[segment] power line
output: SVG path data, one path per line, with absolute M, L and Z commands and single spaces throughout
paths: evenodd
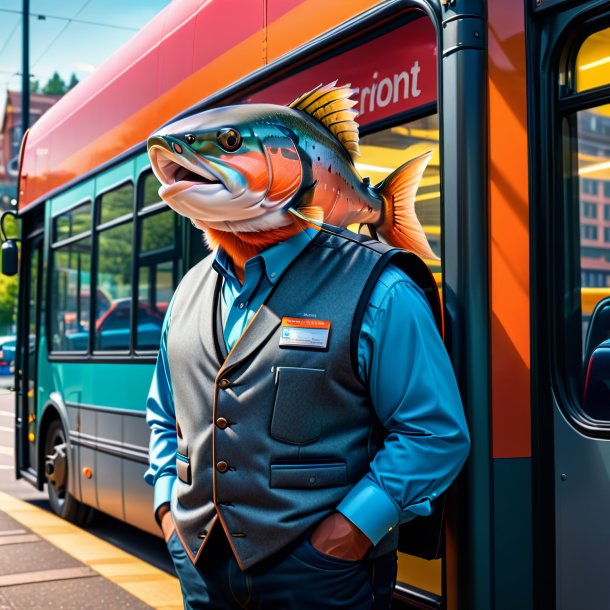
M 31 65 L 32 68 L 41 60 L 55 43 L 63 34 L 73 21 L 86 7 L 93 0 L 85 0 L 84 4 L 81 7 L 76 13 L 72 19 L 68 19 L 67 23 L 64 26 L 60 31 L 34 62 Z
M 84 20 L 76 20 L 78 19 L 51 15 L 47 15 L 39 13 L 30 13 L 30 17 L 36 17 L 41 20 L 48 19 L 52 19 L 87 25 L 92 25 L 109 28 L 133 31 L 138 31 L 138 28 L 94 21 Z M 0 8 L 0 12 L 22 15 L 22 11 L 11 9 Z
M 0 56 L 2 55 L 8 46 L 9 43 L 18 28 L 20 24 L 20 19 L 17 19 L 17 20 L 14 26 L 10 32 L 10 33 L 6 39 L 4 44 L 0 50 Z

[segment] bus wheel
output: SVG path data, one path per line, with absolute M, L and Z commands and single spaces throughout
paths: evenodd
M 77 525 L 88 525 L 93 515 L 93 509 L 81 503 L 69 493 L 68 485 L 70 464 L 65 432 L 60 421 L 56 419 L 50 423 L 45 440 L 45 470 L 47 482 L 47 490 L 52 511 L 59 516 Z

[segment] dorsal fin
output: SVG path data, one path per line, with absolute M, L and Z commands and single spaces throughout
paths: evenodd
M 306 112 L 326 127 L 344 147 L 353 159 L 359 155 L 359 142 L 358 123 L 354 120 L 358 113 L 353 107 L 358 103 L 350 97 L 354 92 L 349 85 L 336 86 L 336 81 L 323 86 L 319 85 L 310 91 L 302 95 L 292 102 L 289 107 Z

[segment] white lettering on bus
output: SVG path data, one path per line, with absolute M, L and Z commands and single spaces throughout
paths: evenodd
M 368 86 L 360 88 L 354 87 L 355 95 L 359 97 L 359 103 L 358 110 L 360 115 L 370 112 L 374 112 L 376 108 L 383 108 L 387 106 L 391 103 L 397 103 L 400 99 L 404 100 L 417 97 L 422 93 L 419 87 L 419 75 L 421 70 L 419 62 L 416 60 L 408 71 L 402 71 L 391 76 L 386 76 L 377 82 L 379 75 L 378 71 L 373 73 L 373 82 Z

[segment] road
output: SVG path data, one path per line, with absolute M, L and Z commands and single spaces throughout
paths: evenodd
M 6 389 L 12 386 L 12 378 L 0 376 L 0 490 L 22 500 L 29 502 L 50 512 L 46 492 L 40 492 L 22 479 L 16 481 L 13 452 L 14 442 L 14 404 L 15 394 Z M 170 574 L 174 574 L 173 565 L 169 556 L 163 540 L 108 516 L 98 514 L 92 526 L 87 529 L 90 533 L 159 568 Z

